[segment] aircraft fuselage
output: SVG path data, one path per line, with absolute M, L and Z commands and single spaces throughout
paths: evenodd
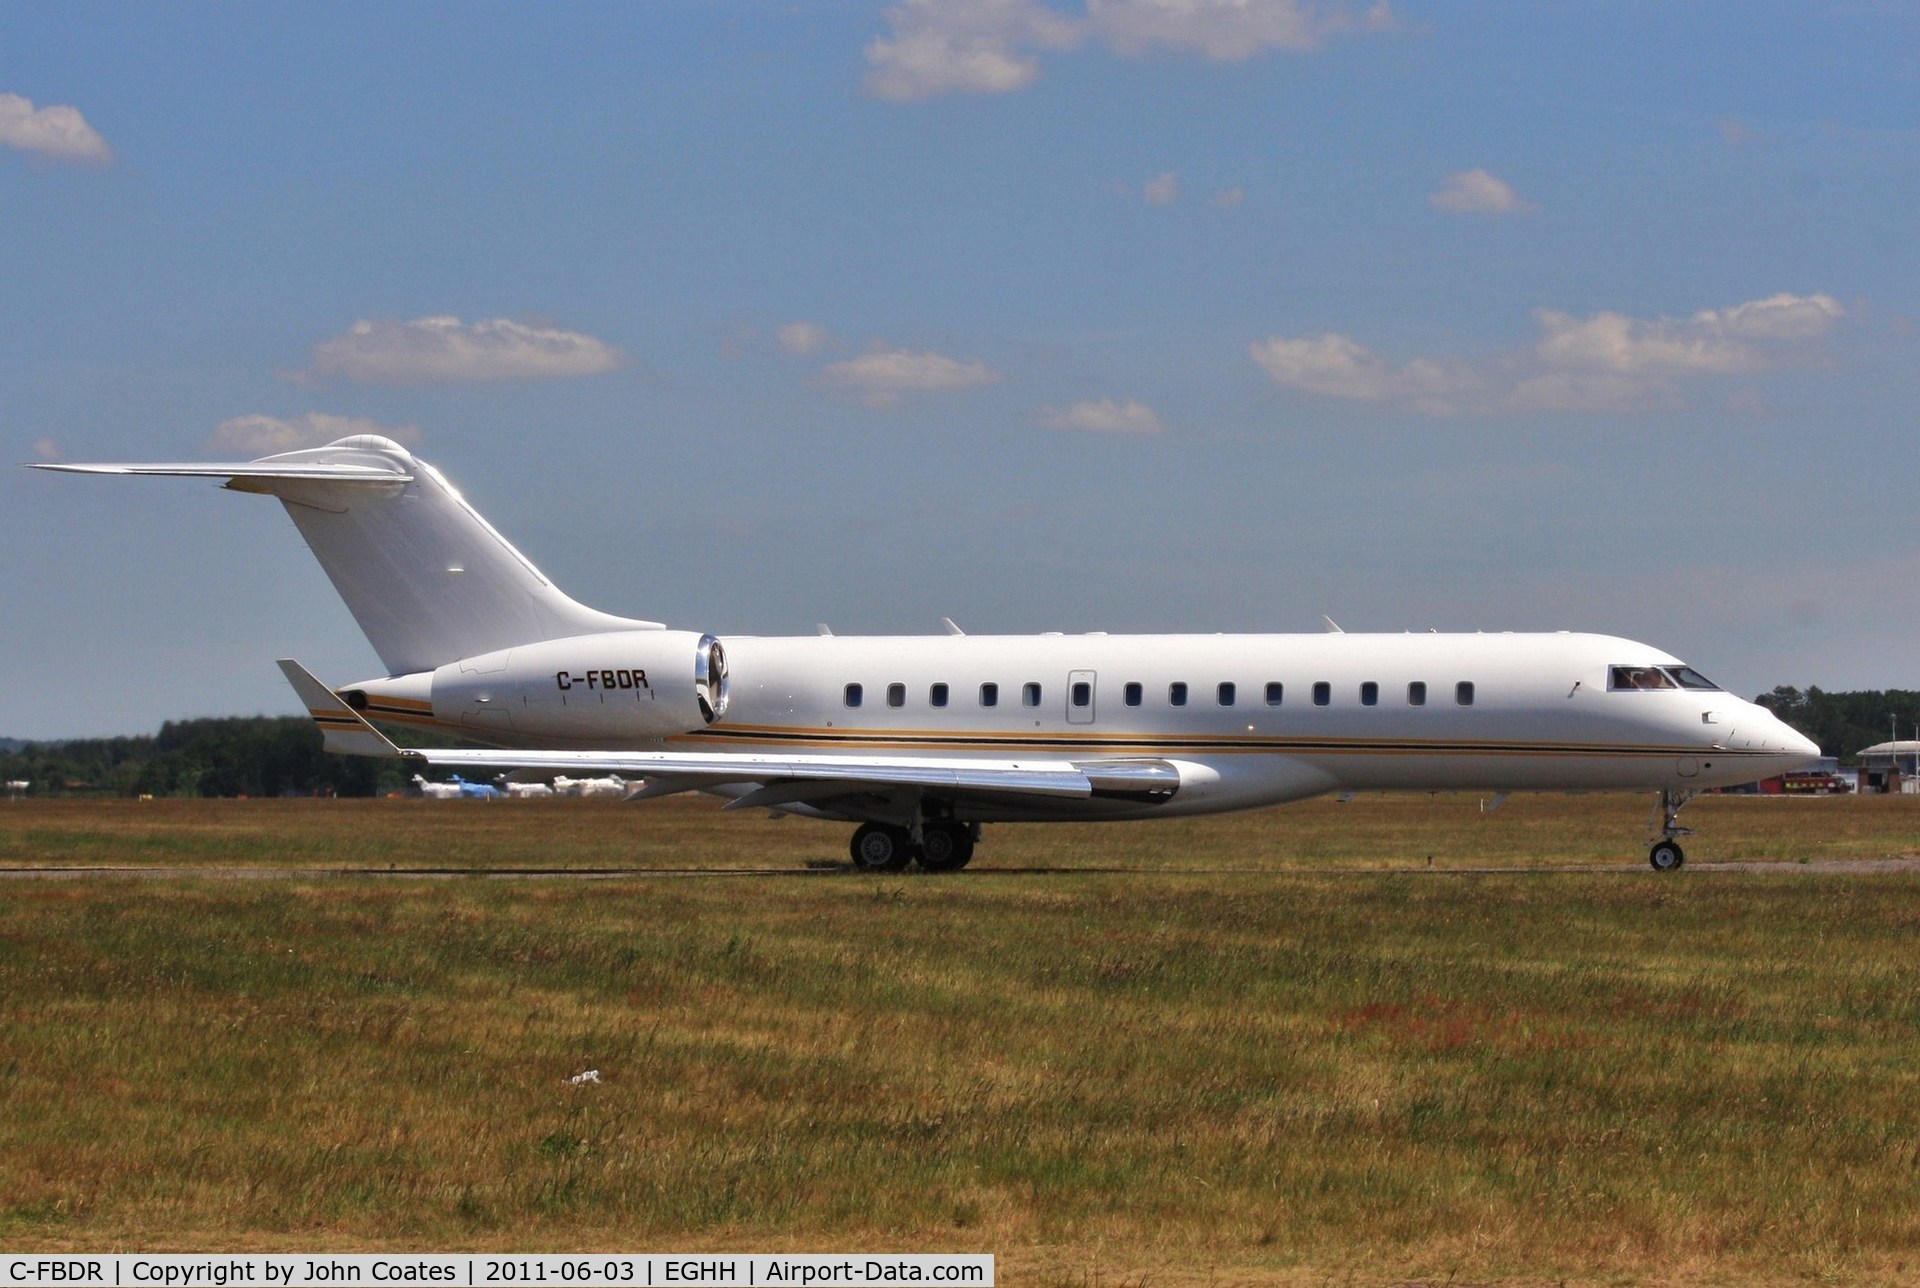
M 1684 670 L 1677 658 L 1628 639 L 1584 634 L 1073 635 L 880 637 L 721 637 L 729 677 L 724 712 L 710 723 L 699 714 L 691 665 L 698 637 L 689 632 L 622 632 L 542 642 L 425 674 L 359 684 L 374 717 L 436 724 L 502 746 L 961 758 L 1154 759 L 1179 768 L 1178 791 L 1137 800 L 1123 793 L 1080 801 L 975 803 L 970 818 L 1128 817 L 1254 808 L 1335 791 L 1695 789 L 1753 781 L 1806 762 L 1812 746 L 1764 709 L 1717 688 L 1618 688 L 1616 668 Z

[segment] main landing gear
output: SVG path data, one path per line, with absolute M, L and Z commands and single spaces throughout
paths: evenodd
M 1696 793 L 1692 791 L 1665 789 L 1660 792 L 1648 823 L 1648 833 L 1659 837 L 1652 843 L 1649 853 L 1649 863 L 1656 871 L 1671 872 L 1681 868 L 1685 860 L 1684 851 L 1675 838 L 1692 834 L 1692 829 L 1676 826 L 1676 815 Z
M 868 872 L 895 872 L 903 870 L 914 860 L 925 872 L 951 872 L 964 868 L 973 856 L 977 834 L 974 825 L 951 820 L 940 819 L 921 822 L 917 842 L 909 828 L 874 822 L 863 824 L 852 836 L 850 851 L 855 867 Z

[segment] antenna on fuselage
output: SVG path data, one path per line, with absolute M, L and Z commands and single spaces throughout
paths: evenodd
M 1330 616 L 1322 614 L 1322 618 L 1325 628 L 1326 633 L 1337 634 L 1345 634 L 1343 630 Z

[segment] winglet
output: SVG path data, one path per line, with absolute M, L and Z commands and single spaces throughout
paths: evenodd
M 280 659 L 278 664 L 322 733 L 324 750 L 330 753 L 398 758 L 405 754 L 294 659 Z

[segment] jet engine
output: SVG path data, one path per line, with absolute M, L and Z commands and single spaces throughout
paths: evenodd
M 577 636 L 518 646 L 446 664 L 432 673 L 431 704 L 435 721 L 461 726 L 484 738 L 493 732 L 519 741 L 531 736 L 559 741 L 642 742 L 705 728 L 726 715 L 729 685 L 724 647 L 715 636 L 683 631 L 641 630 Z

